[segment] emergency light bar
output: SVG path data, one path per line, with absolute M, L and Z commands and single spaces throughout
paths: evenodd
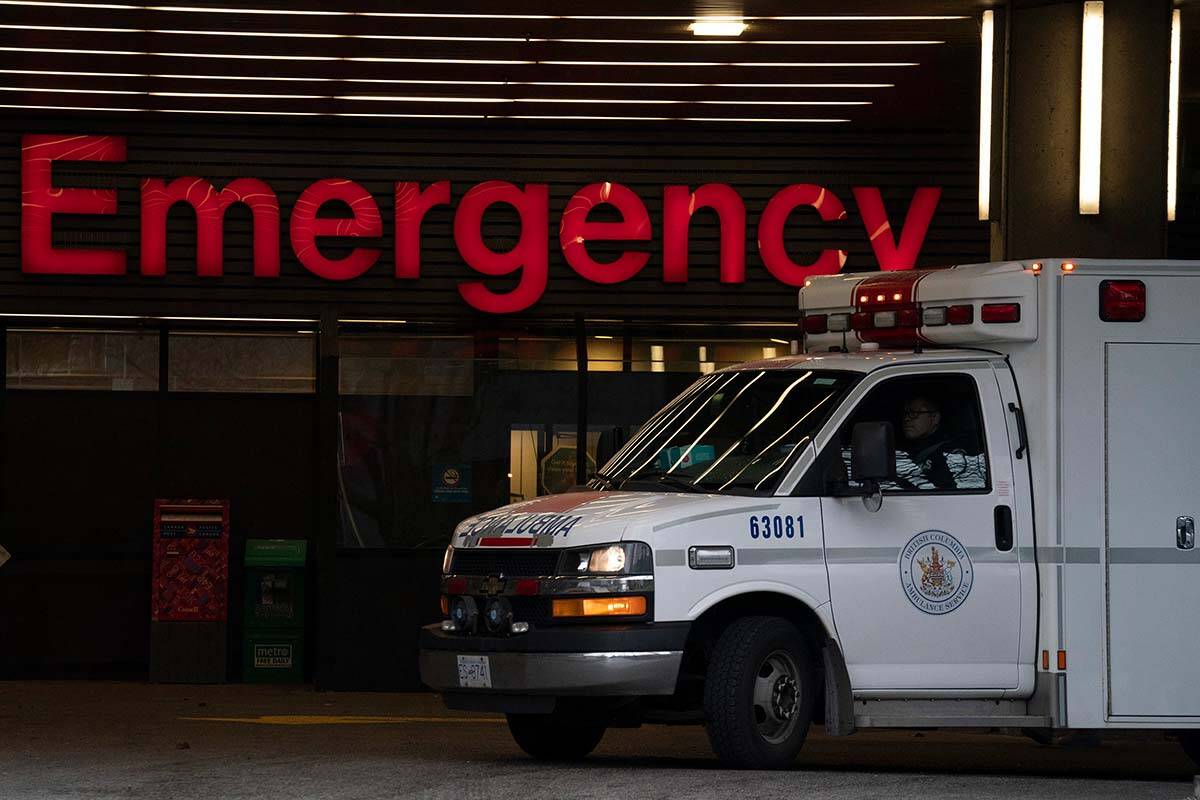
M 800 291 L 800 307 L 807 351 L 834 349 L 857 350 L 864 342 L 904 349 L 927 345 L 954 346 L 1037 340 L 1037 282 L 1040 269 L 1013 262 L 1001 264 L 979 264 L 927 270 L 911 270 L 817 276 L 810 279 Z

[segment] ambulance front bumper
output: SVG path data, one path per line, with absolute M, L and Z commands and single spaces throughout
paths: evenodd
M 441 630 L 439 625 L 426 626 L 421 633 L 420 668 L 422 681 L 435 690 L 452 693 L 564 696 L 641 696 L 674 694 L 690 623 L 685 622 L 599 626 L 559 627 L 506 637 L 469 636 Z M 459 673 L 459 656 L 488 656 L 491 687 L 462 687 Z

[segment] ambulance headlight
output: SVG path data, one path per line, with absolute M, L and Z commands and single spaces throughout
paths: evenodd
M 640 542 L 627 542 L 596 547 L 571 550 L 565 552 L 559 566 L 559 573 L 563 575 L 606 574 L 651 574 L 653 570 L 652 552 L 647 544 Z
M 448 545 L 444 553 L 442 567 L 442 575 L 449 575 L 453 558 L 454 549 L 452 545 Z

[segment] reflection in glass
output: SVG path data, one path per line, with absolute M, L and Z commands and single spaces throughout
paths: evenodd
M 655 416 L 605 466 L 596 484 L 611 488 L 770 493 L 776 488 L 799 445 L 817 429 L 857 379 L 853 374 L 796 369 L 723 371 L 700 379 Z

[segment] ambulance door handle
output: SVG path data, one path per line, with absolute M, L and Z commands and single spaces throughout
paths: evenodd
M 995 545 L 997 550 L 1003 552 L 1011 551 L 1013 547 L 1012 513 L 1010 507 L 1006 505 L 997 505 L 994 510 L 995 532 Z
M 1022 408 L 1009 401 L 1008 408 L 1014 415 L 1016 419 L 1019 439 L 1019 446 L 1014 455 L 1018 460 L 1022 459 L 1024 454 L 1028 448 L 1028 441 L 1026 423 L 1025 417 Z
M 1195 540 L 1195 529 L 1193 517 L 1187 516 L 1178 516 L 1176 522 L 1177 548 L 1183 550 L 1190 550 L 1194 548 Z

